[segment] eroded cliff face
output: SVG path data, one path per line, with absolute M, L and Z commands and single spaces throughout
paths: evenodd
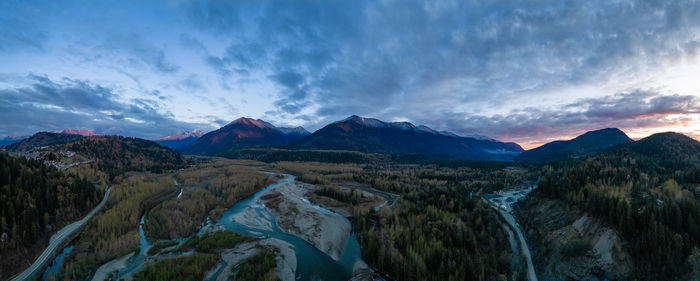
M 560 202 L 534 197 L 524 202 L 520 214 L 520 220 L 529 243 L 539 280 L 624 280 L 633 268 L 633 264 L 618 233 L 583 211 L 574 209 Z

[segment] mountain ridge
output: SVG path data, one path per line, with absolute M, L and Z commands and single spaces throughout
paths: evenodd
M 346 150 L 370 153 L 403 154 L 420 154 L 440 158 L 470 160 L 485 160 L 510 161 L 523 150 L 518 144 L 501 142 L 494 140 L 482 140 L 474 138 L 458 136 L 452 133 L 439 132 L 423 125 L 417 126 L 409 122 L 386 122 L 373 118 L 369 118 L 353 115 L 342 120 L 334 122 L 299 140 L 286 147 L 293 149 Z
M 254 119 L 245 117 L 241 117 L 216 130 L 207 133 L 196 140 L 189 146 L 181 150 L 187 154 L 210 155 L 216 155 L 228 150 L 253 147 L 276 146 L 281 146 L 286 145 L 301 138 L 310 133 L 301 127 L 291 128 L 277 127 L 268 122 L 258 119 Z
M 191 131 L 187 130 L 183 130 L 170 135 L 160 137 L 153 140 L 155 142 L 159 144 L 179 151 L 188 147 L 195 141 L 201 137 L 205 133 L 196 129 Z
M 56 131 L 55 133 L 63 134 L 67 135 L 71 135 L 90 136 L 98 136 L 98 134 L 92 130 L 86 129 L 75 129 L 67 128 L 60 131 Z
M 548 162 L 569 160 L 602 152 L 619 144 L 633 141 L 623 132 L 616 128 L 607 128 L 598 130 L 589 131 L 570 140 L 559 140 L 550 142 L 536 148 L 525 151 L 516 157 L 514 161 L 521 162 L 548 163 Z

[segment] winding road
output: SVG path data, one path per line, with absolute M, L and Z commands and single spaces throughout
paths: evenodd
M 19 280 L 29 280 L 36 274 L 40 273 L 40 271 L 45 265 L 54 255 L 57 249 L 62 245 L 75 233 L 82 228 L 85 224 L 96 212 L 100 210 L 107 200 L 111 190 L 112 189 L 108 188 L 101 202 L 82 219 L 67 225 L 51 236 L 49 244 L 39 257 L 35 260 L 36 261 L 21 273 L 11 279 L 12 281 Z
M 510 212 L 512 211 L 512 205 L 526 196 L 532 189 L 526 190 L 514 190 L 503 192 L 499 194 L 488 194 L 484 199 L 489 205 L 496 209 L 509 226 L 515 233 L 519 242 L 522 255 L 525 259 L 527 264 L 527 276 L 529 281 L 537 281 L 537 278 L 529 249 L 526 241 L 516 220 Z

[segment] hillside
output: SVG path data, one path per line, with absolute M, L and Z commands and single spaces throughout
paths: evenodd
M 13 157 L 0 152 L 0 279 L 5 279 L 31 263 L 38 255 L 49 239 L 50 234 L 66 224 L 82 216 L 88 210 L 98 204 L 103 192 L 86 179 L 75 174 L 65 174 L 53 167 L 46 165 L 39 161 L 18 157 Z
M 181 154 L 174 150 L 161 146 L 154 142 L 137 138 L 130 138 L 118 136 L 94 136 L 80 139 L 76 141 L 55 147 L 54 150 L 66 150 L 74 152 L 94 161 L 97 165 L 98 169 L 106 173 L 112 178 L 117 175 L 127 171 L 149 171 L 158 173 L 167 170 L 171 170 L 185 167 L 187 163 Z
M 407 122 L 398 122 L 388 123 L 376 119 L 359 117 L 354 115 L 346 119 L 330 124 L 302 139 L 289 145 L 289 149 L 326 150 L 344 150 L 371 153 L 398 154 L 420 154 L 438 158 L 470 160 L 489 160 L 510 161 L 523 150 L 516 143 L 505 143 L 494 140 L 480 138 L 462 137 L 446 132 L 439 132 L 424 126 L 416 126 Z
M 688 274 L 693 266 L 689 261 L 691 253 L 698 251 L 700 232 L 697 222 L 700 217 L 700 191 L 696 188 L 700 182 L 700 143 L 686 136 L 675 133 L 659 133 L 637 141 L 623 144 L 600 154 L 566 162 L 560 162 L 545 167 L 544 174 L 539 181 L 539 187 L 533 194 L 537 200 L 558 200 L 572 210 L 581 210 L 611 226 L 622 238 L 635 265 L 630 275 L 631 279 L 646 280 L 677 280 Z
M 585 156 L 597 154 L 621 143 L 631 142 L 632 140 L 623 132 L 615 127 L 588 132 L 573 139 L 566 141 L 554 141 L 533 149 L 525 151 L 516 157 L 514 161 L 521 162 L 527 162 L 546 163 L 554 161 L 561 161 L 579 158 Z
M 306 130 L 300 127 L 294 128 L 279 128 L 265 121 L 246 118 L 239 118 L 221 128 L 206 134 L 195 141 L 188 147 L 183 149 L 183 152 L 187 154 L 204 155 L 217 155 L 225 151 L 254 147 L 284 146 L 299 139 L 308 134 Z

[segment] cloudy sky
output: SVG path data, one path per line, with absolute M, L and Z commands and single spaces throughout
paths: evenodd
M 588 130 L 617 126 L 634 138 L 661 131 L 679 131 L 698 138 L 700 131 L 700 1 L 404 1 L 58 1 L 0 1 L 0 137 L 69 128 L 92 129 L 99 133 L 153 138 L 183 129 L 211 130 L 242 116 L 260 118 L 279 126 L 303 126 L 311 131 L 353 114 L 390 121 L 408 121 L 464 135 L 478 134 L 519 143 L 527 148 L 552 140 L 572 137 Z

